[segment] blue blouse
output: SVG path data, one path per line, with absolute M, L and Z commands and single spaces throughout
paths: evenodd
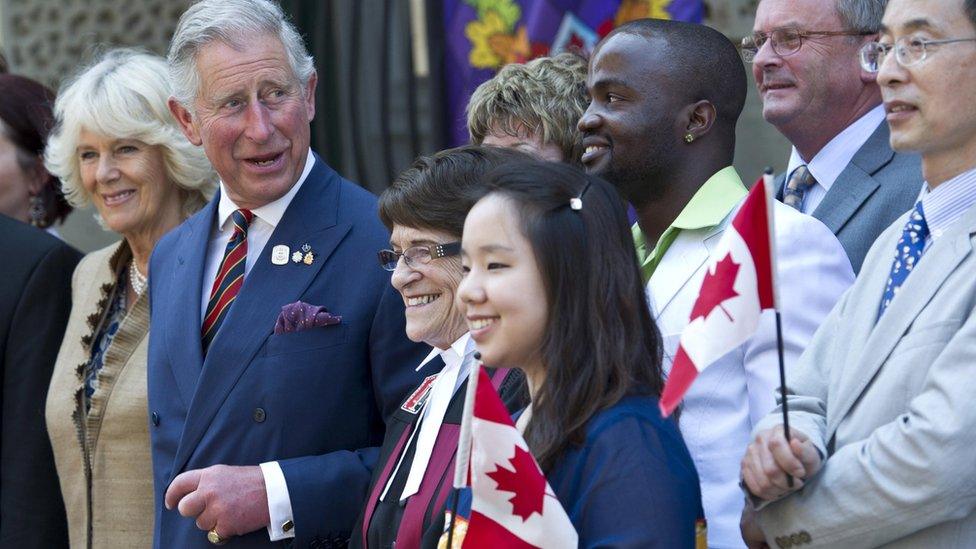
M 695 548 L 697 522 L 703 518 L 699 480 L 692 460 L 674 420 L 661 418 L 657 399 L 653 397 L 630 396 L 596 415 L 588 422 L 586 438 L 582 446 L 572 447 L 559 458 L 547 475 L 548 481 L 578 532 L 580 548 Z M 471 496 L 469 488 L 460 493 L 458 516 L 470 517 Z M 449 509 L 453 498 L 448 498 Z
M 546 477 L 577 530 L 581 547 L 645 548 L 650 547 L 695 548 L 696 522 L 703 517 L 699 480 L 693 461 L 674 421 L 660 417 L 657 398 L 632 396 L 597 414 L 588 422 L 586 439 L 581 447 L 570 448 L 556 463 Z

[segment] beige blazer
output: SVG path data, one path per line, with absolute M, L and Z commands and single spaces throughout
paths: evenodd
M 791 428 L 805 432 L 827 458 L 821 470 L 799 491 L 763 507 L 758 520 L 771 547 L 910 548 L 976 548 L 976 406 L 972 400 L 976 389 L 976 313 L 976 207 L 972 207 L 930 245 L 880 320 L 877 313 L 907 213 L 893 223 L 872 246 L 854 286 L 832 311 L 787 381 Z M 757 432 L 782 421 L 779 407 L 756 426 Z
M 131 254 L 127 244 L 123 241 L 86 255 L 75 270 L 72 283 L 73 305 L 65 335 L 55 366 L 46 404 L 46 419 L 67 512 L 71 548 L 134 548 L 151 546 L 153 526 L 153 489 L 147 413 L 146 371 L 149 317 L 147 294 L 140 297 L 124 319 L 105 357 L 99 376 L 99 386 L 92 398 L 90 411 L 86 414 L 82 398 L 83 370 L 90 357 L 90 345 L 116 289 L 117 274 L 127 267 Z

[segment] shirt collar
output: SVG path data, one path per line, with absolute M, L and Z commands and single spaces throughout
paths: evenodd
M 467 332 L 445 349 L 434 348 L 420 364 L 415 371 L 419 371 L 437 356 L 441 356 L 445 364 L 460 363 L 466 356 L 474 351 L 474 345 L 469 332 Z
M 693 230 L 711 227 L 719 225 L 733 208 L 746 196 L 747 191 L 734 167 L 730 166 L 719 171 L 706 181 L 692 197 L 666 231 L 673 229 Z M 662 241 L 660 239 L 653 252 L 648 251 L 646 240 L 638 224 L 634 223 L 632 231 L 641 261 L 650 255 L 657 255 L 666 250 L 656 250 Z
M 934 189 L 930 189 L 927 182 L 923 187 L 920 199 L 922 203 L 926 222 L 932 238 L 936 239 L 968 210 L 972 205 L 976 204 L 976 167 L 955 177 L 941 184 Z
M 878 105 L 851 124 L 833 138 L 808 162 L 803 159 L 795 147 L 792 148 L 791 154 L 786 174 L 788 178 L 799 166 L 806 165 L 816 181 L 818 185 L 829 191 L 835 181 L 851 161 L 855 155 L 867 141 L 885 119 L 884 105 Z
M 309 149 L 303 171 L 298 180 L 286 194 L 274 201 L 252 210 L 254 216 L 268 223 L 272 228 L 276 227 L 293 198 L 298 192 L 314 166 L 315 162 L 314 153 Z M 219 181 L 220 195 L 218 206 L 218 228 L 222 229 L 232 214 L 239 208 L 227 194 L 224 182 Z

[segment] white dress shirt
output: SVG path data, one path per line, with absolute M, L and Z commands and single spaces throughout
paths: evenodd
M 418 367 L 418 371 L 439 355 L 445 364 L 431 387 L 429 396 L 420 411 L 419 428 L 413 430 L 380 498 L 384 500 L 403 463 L 406 450 L 413 444 L 417 444 L 405 485 L 399 499 L 403 501 L 418 491 L 431 457 L 434 445 L 448 407 L 460 385 L 468 378 L 473 363 L 476 348 L 469 333 L 465 333 L 447 349 L 434 348 Z
M 315 157 L 309 148 L 304 169 L 299 179 L 285 195 L 270 203 L 251 210 L 254 215 L 247 232 L 247 255 L 245 261 L 245 279 L 266 245 L 292 200 L 298 192 L 314 166 Z M 201 319 L 205 316 L 213 283 L 216 277 L 228 242 L 233 235 L 234 225 L 230 218 L 234 211 L 240 209 L 227 194 L 224 182 L 220 181 L 220 195 L 215 223 L 211 230 L 204 273 L 201 309 Z M 260 463 L 265 482 L 269 508 L 270 524 L 267 528 L 271 542 L 294 537 L 294 527 L 285 532 L 283 527 L 286 523 L 293 526 L 293 516 L 288 490 L 282 470 L 277 462 Z
M 699 475 L 703 508 L 708 525 L 708 546 L 712 549 L 745 549 L 738 526 L 744 500 L 738 484 L 742 456 L 750 441 L 753 426 L 774 407 L 779 381 L 776 317 L 774 310 L 764 310 L 756 333 L 744 343 L 701 371 L 684 397 L 679 427 Z M 855 279 L 848 256 L 835 236 L 819 221 L 777 201 L 773 209 L 778 280 L 781 286 L 778 303 L 782 316 L 783 349 L 788 381 L 792 378 L 792 368 L 835 303 Z M 664 371 L 670 372 L 683 330 L 687 325 L 706 274 L 708 263 L 733 215 L 734 209 L 719 226 L 705 229 L 682 230 L 666 252 L 647 285 L 655 318 L 663 339 Z
M 810 215 L 815 211 L 840 174 L 844 171 L 858 151 L 885 120 L 884 105 L 878 105 L 846 128 L 832 139 L 808 162 L 803 159 L 795 147 L 792 148 L 786 174 L 786 181 L 797 168 L 806 165 L 818 183 L 805 192 L 801 212 Z

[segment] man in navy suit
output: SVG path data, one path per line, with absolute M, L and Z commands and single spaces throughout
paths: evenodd
M 203 147 L 221 178 L 219 193 L 209 205 L 158 242 L 150 267 L 151 325 L 148 390 L 156 503 L 154 547 L 198 547 L 227 543 L 235 547 L 264 547 L 293 536 L 293 547 L 344 547 L 361 507 L 384 430 L 384 420 L 420 380 L 411 368 L 427 351 L 405 338 L 403 302 L 371 259 L 390 237 L 377 218 L 375 197 L 331 171 L 309 148 L 309 123 L 314 115 L 315 70 L 301 39 L 276 5 L 266 0 L 205 0 L 186 10 L 170 44 L 169 63 L 176 90 L 169 106 L 192 144 Z M 283 307 L 301 301 L 314 306 L 308 323 L 279 318 Z M 299 328 L 277 330 L 276 323 Z

